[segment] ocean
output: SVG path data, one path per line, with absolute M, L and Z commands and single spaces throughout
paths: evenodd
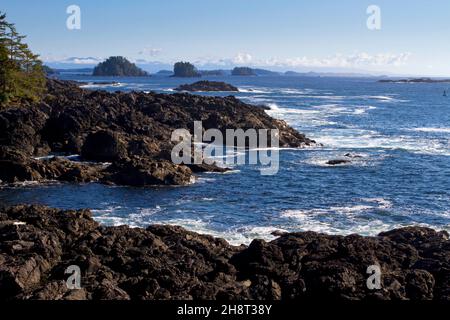
M 63 184 L 51 183 L 43 185 L 28 185 L 0 188 L 0 202 L 10 205 L 22 203 L 41 204 L 64 209 L 91 208 L 96 220 L 106 225 L 129 225 L 133 227 L 144 227 L 151 224 L 170 224 L 182 226 L 190 230 L 223 238 L 234 244 L 247 244 L 256 238 L 271 240 L 273 231 L 314 231 L 332 234 L 349 234 L 374 235 L 400 226 L 419 225 L 450 231 L 450 98 L 442 95 L 450 85 L 425 83 L 412 84 L 380 83 L 374 78 L 293 77 L 286 76 L 228 77 L 205 77 L 201 79 L 224 81 L 239 87 L 240 93 L 232 94 L 246 102 L 270 107 L 269 115 L 286 121 L 293 127 L 324 146 L 302 149 L 280 149 L 279 172 L 272 176 L 261 176 L 259 165 L 238 165 L 226 174 L 207 173 L 198 175 L 196 183 L 181 187 L 136 188 L 95 184 Z M 96 78 L 80 75 L 63 75 L 62 78 L 87 82 L 118 81 L 115 85 L 89 84 L 85 88 L 129 91 L 134 90 L 173 93 L 173 89 L 180 84 L 193 82 L 199 79 L 180 79 L 158 76 L 147 78 Z M 347 154 L 351 155 L 351 163 L 334 166 L 326 165 L 328 160 L 345 159 Z M 228 95 L 231 93 L 198 93 L 206 95 Z

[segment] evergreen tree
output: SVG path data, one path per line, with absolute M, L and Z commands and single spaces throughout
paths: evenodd
M 37 55 L 33 54 L 27 45 L 23 41 L 25 37 L 19 34 L 16 29 L 15 25 L 7 22 L 5 14 L 0 13 L 0 108 L 9 105 L 19 105 L 24 102 L 37 102 L 45 91 L 45 74 L 43 70 L 42 64 Z

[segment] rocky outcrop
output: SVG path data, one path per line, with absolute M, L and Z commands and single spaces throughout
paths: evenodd
M 48 93 L 42 103 L 19 109 L 8 109 L 0 112 L 0 180 L 4 183 L 18 182 L 27 180 L 42 181 L 47 179 L 63 181 L 95 181 L 143 186 L 149 183 L 164 184 L 190 183 L 192 172 L 213 171 L 224 171 L 216 166 L 196 165 L 179 165 L 169 164 L 172 147 L 171 136 L 174 129 L 184 129 L 193 130 L 194 121 L 203 121 L 204 129 L 217 128 L 225 133 L 225 129 L 280 129 L 280 147 L 303 147 L 315 143 L 287 125 L 284 121 L 276 120 L 268 116 L 263 109 L 245 103 L 233 97 L 205 97 L 186 94 L 162 94 L 138 92 L 126 93 L 122 92 L 110 93 L 103 91 L 90 91 L 79 88 L 78 83 L 48 79 Z M 81 154 L 83 163 L 60 159 L 51 161 L 32 158 L 51 154 Z M 104 168 L 103 163 L 111 163 L 111 168 Z M 124 177 L 130 173 L 129 179 Z
M 250 246 L 233 247 L 223 240 L 190 232 L 175 226 L 151 226 L 146 229 L 123 227 L 102 227 L 92 219 L 89 210 L 64 211 L 38 206 L 18 206 L 0 210 L 0 300 L 26 299 L 107 300 L 138 299 L 265 299 L 377 299 L 450 300 L 450 244 L 447 233 L 419 227 L 404 228 L 383 233 L 376 237 L 348 236 L 332 236 L 311 232 L 284 234 L 272 242 L 254 240 Z M 377 265 L 381 270 L 381 288 L 372 290 L 367 287 L 367 267 Z M 64 274 L 69 266 L 79 266 L 81 273 L 81 289 L 69 289 L 66 282 L 71 274 Z
M 408 79 L 382 79 L 377 82 L 384 83 L 450 83 L 450 79 L 445 79 L 427 78 L 412 78 Z
M 325 163 L 328 165 L 334 166 L 339 165 L 352 163 L 351 162 L 350 160 L 342 159 L 332 159 L 334 160 L 329 160 Z
M 180 91 L 201 92 L 201 91 L 206 92 L 215 92 L 213 91 L 222 92 L 237 92 L 240 90 L 236 87 L 231 85 L 224 82 L 212 81 L 199 81 L 194 83 L 181 85 L 173 90 Z
M 82 155 L 84 159 L 91 160 L 107 162 L 110 162 L 124 158 L 127 154 L 126 142 L 122 140 L 118 134 L 112 131 L 108 130 L 102 130 L 95 132 L 88 135 L 83 145 L 82 150 Z

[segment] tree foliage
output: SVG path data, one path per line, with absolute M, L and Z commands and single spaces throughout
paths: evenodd
M 93 76 L 133 76 L 137 77 L 144 76 L 148 76 L 148 73 L 139 68 L 133 63 L 132 63 L 125 58 L 120 56 L 109 57 L 106 61 L 100 63 L 95 67 L 93 72 Z
M 6 15 L 0 12 L 0 107 L 19 105 L 25 102 L 35 102 L 40 100 L 45 90 L 45 74 L 42 67 L 42 64 L 37 55 L 33 54 L 27 45 L 22 40 L 26 37 L 19 34 L 16 29 L 15 25 L 6 21 Z
M 232 75 L 235 76 L 252 76 L 256 75 L 256 74 L 253 69 L 252 69 L 248 67 L 235 67 L 232 71 Z
M 199 72 L 197 70 L 194 65 L 188 62 L 176 62 L 174 66 L 174 77 L 199 77 L 201 76 Z

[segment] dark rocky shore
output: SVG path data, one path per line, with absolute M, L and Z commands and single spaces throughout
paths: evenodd
M 286 234 L 271 242 L 254 240 L 250 246 L 233 247 L 224 240 L 198 234 L 173 226 L 151 226 L 146 229 L 134 229 L 127 227 L 103 227 L 93 220 L 89 211 L 63 211 L 37 206 L 18 206 L 0 210 L 0 299 L 76 299 L 284 299 L 427 299 L 450 300 L 450 244 L 447 233 L 419 227 L 406 228 L 383 233 L 376 237 L 348 236 L 331 236 L 310 232 Z M 71 265 L 80 266 L 82 290 L 69 290 L 65 282 L 69 276 L 64 270 Z M 381 269 L 381 290 L 369 290 L 366 285 L 367 269 L 371 265 L 379 265 Z
M 378 81 L 378 82 L 383 83 L 450 83 L 450 79 L 443 79 L 433 78 L 435 79 L 429 78 L 411 78 L 409 79 L 383 79 Z
M 226 300 L 265 299 L 425 299 L 450 300 L 450 244 L 447 233 L 419 227 L 411 227 L 383 233 L 376 237 L 348 236 L 333 236 L 309 232 L 289 234 L 278 234 L 279 238 L 271 242 L 254 240 L 250 246 L 231 246 L 225 240 L 197 234 L 174 226 L 150 226 L 146 229 L 102 226 L 93 220 L 89 210 L 65 211 L 38 206 L 0 207 L 0 300 L 45 299 L 85 300 L 114 299 L 220 299 Z M 192 131 L 193 122 L 202 120 L 204 128 L 280 129 L 280 147 L 301 147 L 315 143 L 282 122 L 269 117 L 262 108 L 246 104 L 235 98 L 202 97 L 188 94 L 127 93 L 83 90 L 76 83 L 48 80 L 48 93 L 42 103 L 0 111 L 0 181 L 5 184 L 28 181 L 44 182 L 50 180 L 73 182 L 98 182 L 137 186 L 160 185 L 180 185 L 189 183 L 195 172 L 226 170 L 212 165 L 175 165 L 170 161 L 171 134 L 174 129 L 186 128 Z M 71 290 L 66 286 L 66 268 L 75 265 L 81 269 L 81 290 Z M 367 288 L 367 267 L 377 264 L 381 269 L 381 289 L 371 290 Z M 38 158 L 50 154 L 80 154 L 82 162 L 62 157 Z
M 208 171 L 224 172 L 224 168 L 208 165 L 174 165 L 170 157 L 172 148 L 171 135 L 174 129 L 189 129 L 192 133 L 194 121 L 202 121 L 204 129 L 217 128 L 223 132 L 227 129 L 280 129 L 280 147 L 303 147 L 315 143 L 288 126 L 284 121 L 276 120 L 267 115 L 262 108 L 246 104 L 232 96 L 223 98 L 217 97 L 205 97 L 187 94 L 163 94 L 136 92 L 128 93 L 84 90 L 76 83 L 48 79 L 48 92 L 42 103 L 15 108 L 6 109 L 0 112 L 0 183 L 13 183 L 27 181 L 41 182 L 51 180 L 74 182 L 87 182 L 98 181 L 103 183 L 138 186 L 157 185 L 181 185 L 190 183 L 194 173 Z M 35 159 L 50 154 L 80 154 L 84 162 L 76 162 L 59 157 L 48 159 Z
M 239 90 L 238 88 L 234 86 L 224 82 L 210 81 L 199 81 L 194 83 L 181 85 L 174 90 L 178 91 L 182 91 L 199 92 L 203 91 L 204 92 L 238 92 Z

